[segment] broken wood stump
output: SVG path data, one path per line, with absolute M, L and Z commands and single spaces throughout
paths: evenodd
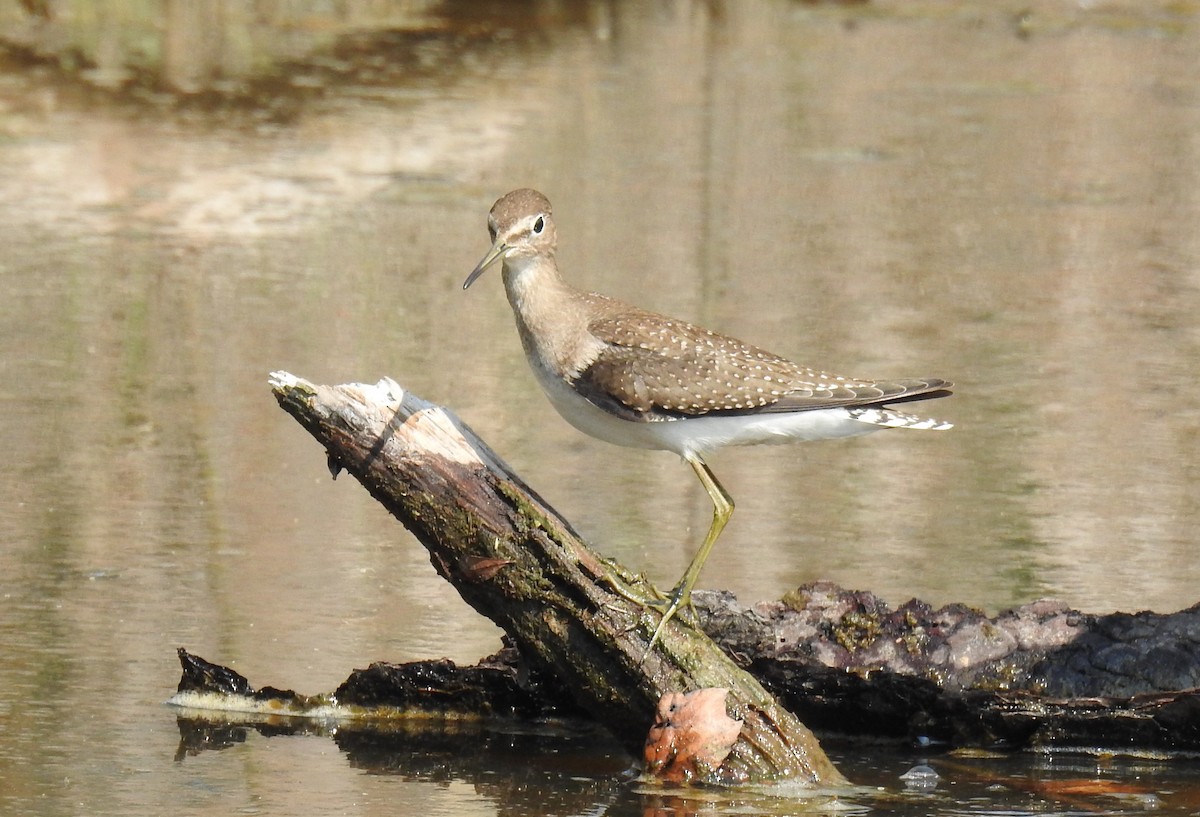
M 326 448 L 331 472 L 348 471 L 428 548 L 433 566 L 473 608 L 498 624 L 509 635 L 524 661 L 543 678 L 552 678 L 580 709 L 605 726 L 634 754 L 641 754 L 652 724 L 668 735 L 666 746 L 653 749 L 650 768 L 675 779 L 726 785 L 801 782 L 819 787 L 845 784 L 808 729 L 683 615 L 669 622 L 652 651 L 648 646 L 660 614 L 642 602 L 660 597 L 650 584 L 597 554 L 493 452 L 452 414 L 407 392 L 388 379 L 375 385 L 319 386 L 284 372 L 275 372 L 270 381 L 279 404 Z M 656 709 L 663 697 L 708 689 L 729 690 L 717 707 L 710 693 L 693 699 L 702 715 L 693 719 L 681 697 L 656 718 Z M 677 755 L 688 754 L 682 724 L 713 730 L 697 738 L 706 748 L 683 763 Z M 707 717 L 722 709 L 726 717 Z

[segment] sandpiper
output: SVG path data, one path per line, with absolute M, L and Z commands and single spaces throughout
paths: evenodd
M 503 280 L 527 360 L 550 402 L 569 423 L 585 433 L 616 445 L 673 451 L 690 464 L 713 501 L 715 511 L 707 535 L 668 600 L 647 648 L 652 649 L 667 622 L 686 604 L 713 545 L 733 512 L 734 503 L 703 459 L 722 446 L 853 437 L 884 428 L 949 429 L 951 424 L 894 410 L 894 404 L 948 396 L 952 383 L 938 378 L 867 380 L 831 374 L 804 366 L 731 337 L 570 286 L 561 276 L 555 257 L 557 239 L 550 201 L 536 190 L 519 188 L 503 196 L 492 206 L 487 223 L 493 246 L 463 283 L 466 290 L 494 262 L 502 261 Z

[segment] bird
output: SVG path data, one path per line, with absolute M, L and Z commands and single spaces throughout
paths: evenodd
M 671 451 L 690 465 L 715 507 L 708 532 L 676 586 L 662 601 L 663 611 L 646 650 L 653 650 L 669 620 L 690 603 L 691 594 L 712 549 L 734 510 L 733 500 L 704 459 L 724 446 L 854 437 L 886 428 L 946 430 L 953 424 L 898 411 L 894 405 L 951 395 L 952 382 L 938 378 L 870 380 L 833 374 L 804 366 L 733 337 L 572 286 L 562 277 L 556 260 L 557 234 L 550 201 L 537 190 L 522 187 L 505 194 L 494 203 L 487 217 L 491 248 L 463 282 L 465 291 L 490 267 L 501 261 L 503 283 L 527 361 L 550 403 L 569 424 L 588 435 L 619 446 Z

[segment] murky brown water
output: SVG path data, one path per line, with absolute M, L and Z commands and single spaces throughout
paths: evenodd
M 285 91 L 257 77 L 240 38 L 172 17 L 166 34 L 202 33 L 245 103 L 216 100 L 179 107 L 161 90 L 109 94 L 53 69 L 10 62 L 0 76 L 0 404 L 4 405 L 0 567 L 0 813 L 367 813 L 378 809 L 490 815 L 512 804 L 452 771 L 438 780 L 360 774 L 329 741 L 261 738 L 176 764 L 174 715 L 158 707 L 177 681 L 176 645 L 237 668 L 256 682 L 313 692 L 335 686 L 353 665 L 443 655 L 469 662 L 495 648 L 498 636 L 437 578 L 419 546 L 350 480 L 329 481 L 320 449 L 273 403 L 265 376 L 279 368 L 322 382 L 393 378 L 457 412 L 604 551 L 671 584 L 707 526 L 711 506 L 687 468 L 668 454 L 616 449 L 580 436 L 555 415 L 527 373 L 497 277 L 459 289 L 487 245 L 485 212 L 502 192 L 537 185 L 556 203 L 563 268 L 575 282 L 723 330 L 812 364 L 865 376 L 939 375 L 957 381 L 957 396 L 929 408 L 959 426 L 949 434 L 883 434 L 844 443 L 725 451 L 711 462 L 739 505 L 702 581 L 756 600 L 818 578 L 873 590 L 898 603 L 912 596 L 998 608 L 1052 594 L 1086 610 L 1176 609 L 1197 602 L 1200 312 L 1200 41 L 1196 7 L 1185 3 L 878 2 L 857 6 L 680 2 L 460 6 L 416 18 L 415 32 L 378 33 L 378 18 L 305 16 L 277 29 L 269 60 L 292 60 Z M 45 24 L 106 33 L 98 82 L 111 83 L 142 18 L 90 21 L 79 10 Z M 211 69 L 178 59 L 199 53 L 186 37 L 163 57 L 177 85 L 193 89 Z M 417 15 L 425 3 L 395 3 L 388 15 Z

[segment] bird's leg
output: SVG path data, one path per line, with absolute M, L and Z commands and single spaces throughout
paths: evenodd
M 646 653 L 652 650 L 667 622 L 685 605 L 691 607 L 691 592 L 716 541 L 732 514 L 735 506 L 732 499 L 703 460 L 698 455 L 690 454 L 684 457 L 702 482 L 714 505 L 713 519 L 705 539 L 678 583 L 670 594 L 670 600 L 652 636 Z
M 666 598 L 661 592 L 646 580 L 644 575 L 639 574 L 635 581 L 639 587 L 644 585 L 652 595 L 640 594 L 632 590 L 624 572 L 620 572 L 617 576 L 607 576 L 605 582 L 611 591 L 618 596 L 639 606 L 665 604 Z

